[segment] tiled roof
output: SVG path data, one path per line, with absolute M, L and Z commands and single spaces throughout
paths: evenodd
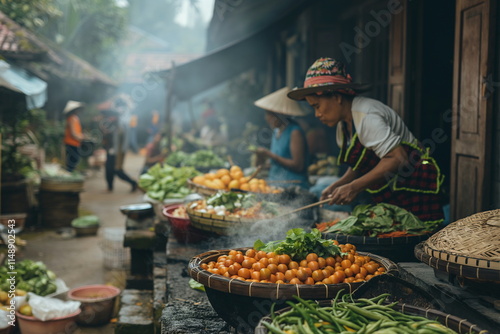
M 116 86 L 116 82 L 84 60 L 69 52 L 64 50 L 53 42 L 47 40 L 40 36 L 37 36 L 26 29 L 20 26 L 9 18 L 4 13 L 0 12 L 0 55 L 19 64 L 44 80 L 48 80 L 50 77 L 55 76 L 62 79 L 102 83 L 107 85 Z

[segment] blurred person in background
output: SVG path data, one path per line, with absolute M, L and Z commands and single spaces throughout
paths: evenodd
M 134 180 L 124 172 L 123 167 L 124 162 L 127 149 L 127 126 L 121 118 L 121 113 L 117 110 L 107 110 L 102 111 L 103 117 L 101 124 L 101 129 L 103 133 L 103 146 L 106 151 L 105 176 L 108 192 L 112 192 L 114 187 L 114 179 L 115 175 L 131 185 L 131 192 L 134 192 L 137 188 L 137 182 Z
M 149 168 L 157 163 L 160 163 L 164 161 L 167 155 L 168 151 L 166 147 L 162 147 L 162 140 L 165 136 L 165 132 L 163 131 L 156 134 L 152 142 L 148 143 L 145 148 L 146 152 L 145 161 L 144 166 L 140 174 L 146 173 Z
M 147 129 L 148 136 L 147 143 L 148 143 L 152 142 L 155 136 L 158 132 L 159 130 L 160 116 L 159 111 L 155 109 L 152 111 L 151 122 Z
M 66 118 L 66 122 L 64 138 L 65 150 L 66 155 L 65 160 L 65 169 L 69 172 L 73 172 L 81 159 L 80 149 L 82 141 L 86 138 L 83 133 L 80 119 L 78 115 L 84 108 L 85 104 L 81 102 L 71 100 L 67 102 L 63 112 Z
M 290 90 L 287 86 L 254 102 L 256 106 L 266 111 L 265 118 L 267 122 L 273 131 L 270 149 L 259 147 L 255 150 L 258 156 L 270 159 L 270 168 L 268 180 L 273 181 L 273 186 L 286 187 L 297 185 L 305 189 L 309 189 L 308 169 L 310 159 L 308 146 L 305 134 L 303 130 L 293 118 L 308 115 L 298 103 L 288 98 L 287 94 Z
M 130 115 L 128 130 L 128 139 L 129 149 L 134 153 L 138 153 L 139 151 L 139 146 L 137 140 L 137 133 L 138 117 L 136 113 L 134 113 Z

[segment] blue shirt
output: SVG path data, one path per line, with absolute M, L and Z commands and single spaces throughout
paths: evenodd
M 270 151 L 275 154 L 284 158 L 291 159 L 292 155 L 290 149 L 291 134 L 294 130 L 298 130 L 302 133 L 302 137 L 304 141 L 305 155 L 304 168 L 302 172 L 295 172 L 288 169 L 271 159 L 271 166 L 268 179 L 274 181 L 288 181 L 293 180 L 300 181 L 300 183 L 286 183 L 280 184 L 279 182 L 273 183 L 273 186 L 284 187 L 294 186 L 297 185 L 308 190 L 309 186 L 307 167 L 309 166 L 309 154 L 304 132 L 297 123 L 291 122 L 287 126 L 278 138 L 279 129 L 274 130 L 272 138 Z

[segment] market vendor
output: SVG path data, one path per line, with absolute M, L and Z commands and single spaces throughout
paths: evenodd
M 331 198 L 329 204 L 338 204 L 342 205 L 350 203 L 361 193 L 366 190 L 376 203 L 385 202 L 404 208 L 413 213 L 423 221 L 436 221 L 444 219 L 440 194 L 443 177 L 435 161 L 417 140 L 394 110 L 379 101 L 370 98 L 358 96 L 357 93 L 368 87 L 353 83 L 350 75 L 346 73 L 344 64 L 332 58 L 320 58 L 314 62 L 307 72 L 303 88 L 296 88 L 288 93 L 289 97 L 296 100 L 306 100 L 314 108 L 316 117 L 323 123 L 331 127 L 338 125 L 336 139 L 341 150 L 338 158 L 341 163 L 346 163 L 350 166 L 343 176 L 324 190 L 321 199 Z
M 268 180 L 272 181 L 283 181 L 282 183 L 278 182 L 274 182 L 273 186 L 283 187 L 298 186 L 305 189 L 309 189 L 308 173 L 307 169 L 310 160 L 305 133 L 299 125 L 293 118 L 303 116 L 307 114 L 298 103 L 288 98 L 287 94 L 290 90 L 287 86 L 254 102 L 255 105 L 267 111 L 265 117 L 266 121 L 273 130 L 270 149 L 260 147 L 256 149 L 256 154 L 269 158 L 271 165 L 269 173 Z

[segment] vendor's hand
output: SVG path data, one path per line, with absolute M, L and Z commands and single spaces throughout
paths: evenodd
M 258 147 L 257 149 L 256 147 L 255 153 L 257 153 L 259 155 L 264 156 L 268 156 L 270 155 L 270 151 L 267 149 L 263 147 Z
M 329 198 L 331 199 L 329 203 L 331 205 L 335 204 L 340 205 L 345 205 L 351 203 L 355 199 L 359 192 L 355 188 L 352 183 L 348 183 L 348 184 L 337 187 L 327 195 L 324 199 Z

